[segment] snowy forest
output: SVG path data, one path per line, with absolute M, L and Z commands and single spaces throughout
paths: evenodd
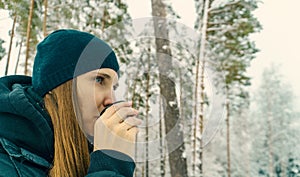
M 45 37 L 56 29 L 69 28 L 90 32 L 111 45 L 116 52 L 121 66 L 120 86 L 118 92 L 120 98 L 133 101 L 134 107 L 140 111 L 140 117 L 144 122 L 140 129 L 137 145 L 137 159 L 135 177 L 286 177 L 300 177 L 300 144 L 296 137 L 300 135 L 300 113 L 295 106 L 295 97 L 292 89 L 280 71 L 280 66 L 275 64 L 264 69 L 259 87 L 255 90 L 248 89 L 253 84 L 247 71 L 260 50 L 250 36 L 261 31 L 264 25 L 252 14 L 258 8 L 259 0 L 193 0 L 196 19 L 192 28 L 180 23 L 181 14 L 175 10 L 170 0 L 149 0 L 151 16 L 134 20 L 128 10 L 130 4 L 124 0 L 88 0 L 84 1 L 66 0 L 0 0 L 0 10 L 8 12 L 13 26 L 7 26 L 10 40 L 6 41 L 0 35 L 0 60 L 5 61 L 5 70 L 1 76 L 15 74 L 30 75 L 36 50 L 36 45 Z

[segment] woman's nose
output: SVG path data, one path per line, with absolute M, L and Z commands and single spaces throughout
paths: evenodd
M 104 104 L 103 102 L 104 106 L 105 106 L 109 105 L 115 102 L 116 100 L 115 95 L 113 90 L 112 92 L 109 93 L 111 94 L 107 94 L 104 100 Z

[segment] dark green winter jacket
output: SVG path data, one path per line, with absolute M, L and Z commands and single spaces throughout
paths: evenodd
M 0 177 L 14 177 L 18 176 L 27 177 L 44 177 L 48 175 L 48 172 L 52 165 L 54 151 L 53 146 L 53 130 L 51 120 L 43 106 L 43 99 L 36 95 L 34 91 L 31 88 L 31 77 L 23 76 L 8 76 L 0 78 Z M 102 151 L 96 151 L 90 154 L 90 165 L 87 176 L 90 177 L 115 177 L 132 176 L 135 166 L 135 164 L 129 156 L 116 151 L 106 151 L 127 159 L 126 161 L 120 160 L 113 158 Z

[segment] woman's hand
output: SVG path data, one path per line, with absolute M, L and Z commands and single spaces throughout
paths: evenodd
M 136 118 L 138 111 L 132 108 L 132 102 L 122 102 L 113 105 L 106 110 L 100 117 L 96 122 L 94 128 L 94 151 L 97 150 L 107 149 L 119 151 L 128 155 L 134 159 L 135 146 L 136 136 L 138 132 L 138 126 L 143 122 L 141 120 Z

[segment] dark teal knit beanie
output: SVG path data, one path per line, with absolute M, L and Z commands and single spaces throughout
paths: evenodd
M 48 92 L 67 81 L 87 72 L 101 68 L 109 68 L 115 70 L 118 74 L 119 68 L 116 56 L 112 48 L 103 41 L 91 34 L 75 30 L 57 30 L 47 36 L 42 42 L 38 44 L 33 68 L 32 81 L 33 89 L 42 97 Z

